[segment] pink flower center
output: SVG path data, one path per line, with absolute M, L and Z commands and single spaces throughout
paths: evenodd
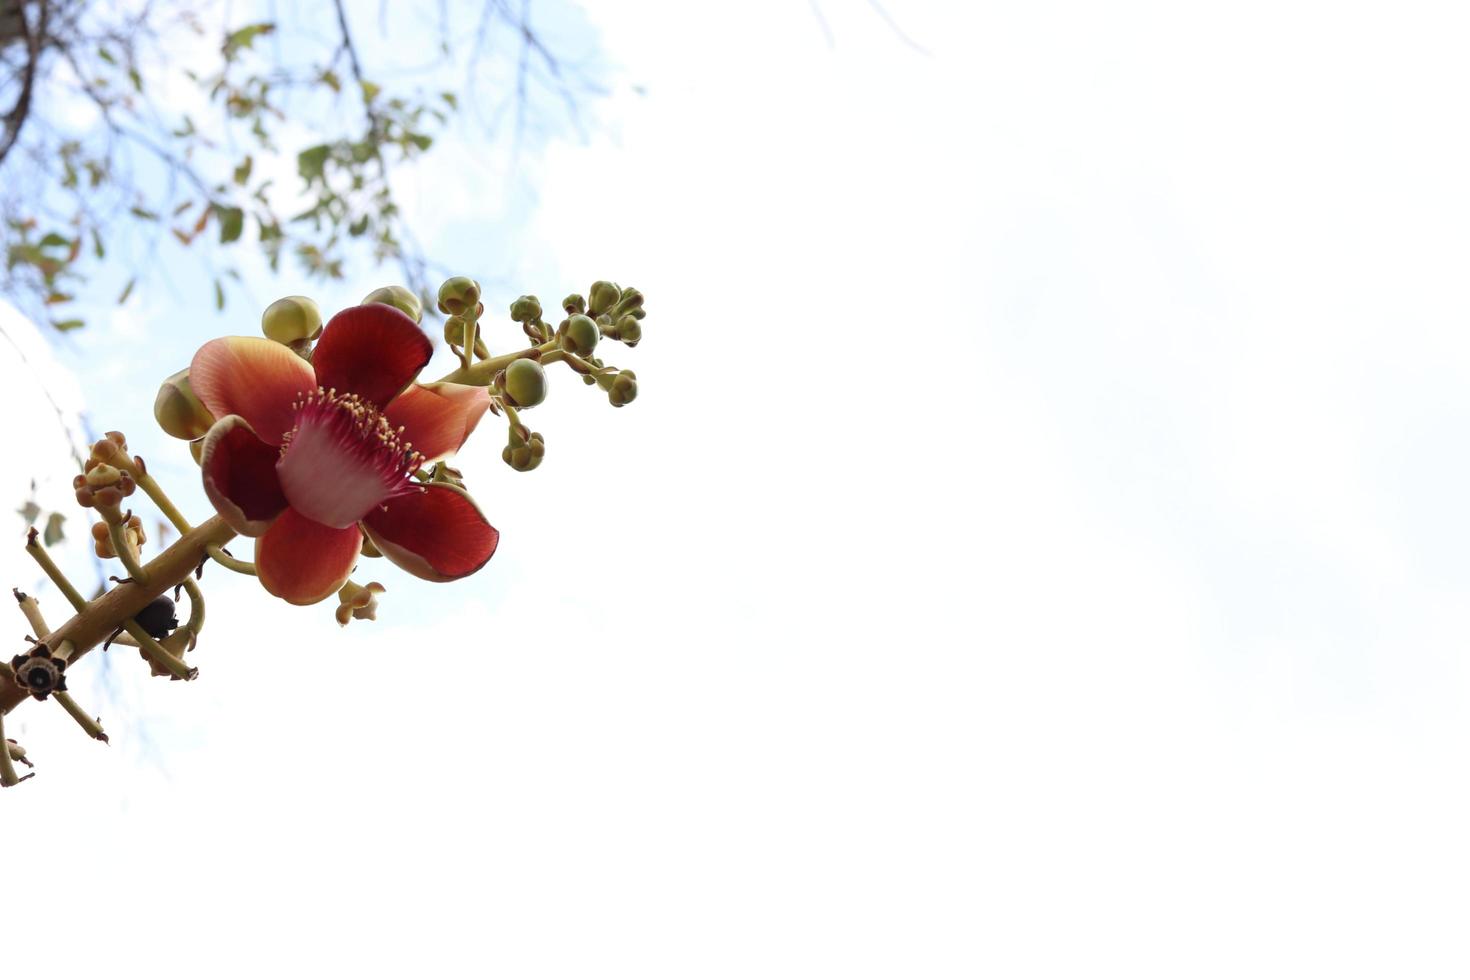
M 417 491 L 409 477 L 423 460 L 402 437 L 403 427 L 396 428 L 371 404 L 352 394 L 338 394 L 335 389 L 318 389 L 293 404 L 295 415 L 292 429 L 283 436 L 282 454 L 275 467 L 288 503 L 307 518 L 332 528 L 348 528 L 390 498 Z

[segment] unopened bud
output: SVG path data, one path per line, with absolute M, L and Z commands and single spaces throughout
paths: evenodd
M 540 465 L 545 452 L 544 441 L 540 433 L 531 432 L 529 437 L 522 437 L 516 426 L 512 426 L 509 444 L 502 450 L 502 460 L 516 470 L 524 473 L 533 470 Z
M 598 383 L 603 386 L 608 393 L 610 403 L 615 407 L 622 407 L 632 402 L 637 397 L 637 388 L 636 377 L 633 371 L 624 369 L 615 376 L 598 378 Z
M 617 321 L 616 327 L 618 334 L 618 339 L 630 347 L 636 346 L 641 339 L 641 322 L 631 314 L 626 314 Z
M 120 482 L 123 474 L 116 468 L 108 464 L 99 463 L 88 470 L 84 478 L 87 485 L 93 489 L 109 486 Z
M 322 316 L 317 304 L 306 296 L 292 295 L 279 299 L 268 306 L 262 316 L 262 331 L 266 337 L 278 343 L 289 346 L 298 342 L 316 340 L 323 328 Z
M 189 370 L 185 369 L 169 377 L 160 387 L 154 406 L 155 418 L 166 433 L 176 438 L 191 440 L 202 438 L 215 421 L 212 415 L 195 394 L 189 382 Z
M 522 323 L 532 323 L 538 321 L 542 315 L 542 308 L 537 297 L 533 295 L 522 295 L 510 304 L 510 316 L 514 321 Z
M 588 294 L 589 310 L 594 316 L 608 311 L 621 300 L 621 290 L 616 284 L 606 281 L 598 281 L 593 284 Z
M 571 353 L 585 356 L 592 353 L 600 337 L 598 326 L 590 317 L 577 313 L 565 321 L 559 333 L 563 349 Z
M 446 280 L 440 287 L 438 293 L 438 307 L 441 312 L 451 315 L 461 315 L 476 308 L 479 302 L 480 290 L 478 283 L 468 277 L 458 276 Z
M 379 288 L 369 293 L 362 301 L 362 305 L 379 303 L 395 307 L 417 322 L 421 322 L 423 312 L 421 300 L 414 292 L 400 285 L 392 285 Z
M 501 389 L 507 398 L 517 407 L 532 407 L 543 402 L 547 394 L 547 380 L 543 367 L 538 363 L 528 358 L 518 358 L 505 368 Z
M 562 301 L 562 307 L 568 315 L 579 314 L 585 314 L 587 309 L 585 299 L 579 294 L 570 294 Z
M 465 322 L 460 316 L 449 316 L 445 322 L 443 332 L 444 339 L 449 343 L 460 348 L 464 344 L 465 336 Z

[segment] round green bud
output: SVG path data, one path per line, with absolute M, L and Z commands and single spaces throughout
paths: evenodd
M 637 397 L 637 385 L 634 373 L 628 370 L 623 370 L 612 380 L 608 387 L 609 401 L 615 407 L 622 407 L 632 402 Z
M 568 315 L 585 313 L 587 309 L 585 299 L 579 294 L 570 294 L 563 301 L 562 306 Z
M 463 346 L 465 321 L 460 317 L 452 316 L 446 319 L 443 331 L 444 339 L 449 343 L 459 347 Z
M 606 281 L 597 281 L 592 286 L 588 295 L 589 309 L 595 315 L 607 312 L 621 300 L 621 290 L 616 284 Z
M 478 283 L 468 277 L 458 276 L 446 280 L 440 287 L 438 293 L 438 307 L 441 312 L 451 315 L 461 315 L 477 306 L 479 302 L 480 290 Z
M 156 397 L 154 409 L 156 419 L 163 430 L 172 437 L 189 440 L 199 439 L 206 434 L 215 421 L 212 415 L 193 392 L 188 379 L 189 371 L 185 369 L 171 376 L 163 382 Z
M 539 466 L 544 455 L 544 441 L 540 433 L 532 432 L 528 441 L 513 435 L 510 442 L 502 451 L 502 459 L 516 471 L 527 472 Z
M 533 295 L 523 295 L 510 304 L 510 316 L 514 321 L 522 323 L 533 323 L 539 321 L 542 314 L 542 308 L 537 297 Z
M 580 355 L 590 355 L 595 348 L 600 337 L 598 326 L 589 316 L 577 314 L 572 316 L 565 322 L 561 331 L 561 345 L 568 352 Z
M 267 338 L 287 346 L 297 342 L 316 340 L 323 328 L 322 316 L 318 307 L 314 301 L 304 296 L 287 296 L 276 301 L 266 308 L 262 316 L 262 331 Z
M 423 310 L 419 297 L 408 288 L 398 285 L 380 287 L 368 294 L 362 301 L 362 305 L 380 303 L 394 307 L 405 313 L 416 322 L 421 322 Z
M 547 394 L 547 379 L 543 368 L 539 363 L 528 358 L 518 358 L 505 368 L 502 390 L 516 407 L 532 407 L 544 401 Z
M 630 314 L 622 317 L 617 324 L 618 338 L 630 347 L 636 346 L 641 339 L 641 322 Z

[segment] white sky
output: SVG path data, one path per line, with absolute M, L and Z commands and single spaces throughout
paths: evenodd
M 122 702 L 100 708 L 116 744 L 93 747 L 47 704 L 11 715 L 42 774 L 4 798 L 6 976 L 300 976 L 693 977 L 1464 976 L 1467 905 L 1466 670 L 1470 468 L 1454 442 L 1470 419 L 1464 273 L 1470 254 L 1464 22 L 1452 4 L 891 4 L 917 54 L 865 2 L 821 2 L 833 48 L 808 4 L 596 3 L 588 15 L 623 72 L 591 143 L 559 142 L 536 161 L 537 208 L 512 221 L 487 180 L 479 223 L 420 217 L 430 249 L 485 279 L 554 299 L 607 275 L 648 293 L 645 343 L 610 360 L 639 371 L 640 400 L 619 412 L 564 375 L 529 421 L 547 436 L 547 463 L 528 476 L 504 468 L 489 424 L 460 459 L 503 543 L 482 575 L 432 587 L 385 568 L 381 621 L 338 630 L 328 606 L 291 610 L 217 568 L 205 577 L 211 607 L 195 685 L 152 682 L 127 650 L 111 662 Z M 204 506 L 186 454 L 147 425 L 154 385 L 211 335 L 252 329 L 211 319 L 185 307 L 134 304 L 86 339 L 85 400 L 99 428 L 119 424 L 199 513 Z M 307 290 L 335 309 L 377 282 L 328 291 L 288 280 L 251 282 L 262 297 Z M 437 155 L 410 178 L 428 197 L 465 176 L 464 162 Z M 481 237 L 518 245 L 512 267 L 477 268 Z M 35 419 L 34 397 L 7 383 L 0 397 Z M 0 567 L 31 585 L 18 548 Z

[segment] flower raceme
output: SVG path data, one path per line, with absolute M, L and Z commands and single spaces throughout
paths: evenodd
M 194 393 L 216 420 L 205 438 L 200 459 L 204 489 L 218 512 L 238 533 L 255 538 L 255 562 L 260 581 L 269 592 L 294 604 L 314 604 L 342 588 L 357 561 L 365 533 L 380 553 L 412 574 L 434 581 L 450 581 L 478 571 L 494 553 L 499 536 L 464 490 L 446 483 L 422 483 L 411 478 L 422 465 L 457 452 L 492 403 L 486 387 L 450 383 L 418 384 L 414 380 L 432 355 L 431 341 L 411 318 L 392 306 L 375 303 L 342 310 L 326 324 L 309 362 L 281 344 L 258 337 L 226 337 L 207 342 L 194 357 L 187 376 Z

